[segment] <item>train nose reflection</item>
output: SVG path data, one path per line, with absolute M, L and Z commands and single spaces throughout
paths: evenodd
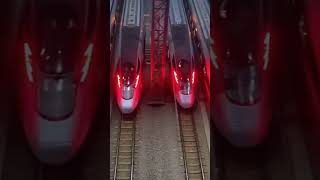
M 219 106 L 219 112 L 217 107 L 215 107 L 214 116 L 217 120 L 217 125 L 222 133 L 224 134 L 227 140 L 234 145 L 240 147 L 244 147 L 253 146 L 260 143 L 265 130 L 263 128 L 265 123 L 263 117 L 261 116 L 262 112 L 261 107 L 261 103 L 259 102 L 255 104 L 248 106 L 239 105 L 232 102 L 223 94 L 220 95 L 215 98 L 220 103 L 215 106 Z

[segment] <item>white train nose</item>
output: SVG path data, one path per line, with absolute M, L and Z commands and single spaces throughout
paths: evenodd
M 227 140 L 228 139 L 231 144 L 238 147 L 252 147 L 262 142 L 262 141 L 265 136 L 267 127 L 263 121 L 262 117 L 246 115 L 245 113 L 249 113 L 250 112 L 247 112 L 243 113 L 235 114 L 237 117 L 226 119 L 228 125 L 226 129 L 225 127 L 224 133 Z
M 179 93 L 178 102 L 179 103 L 181 107 L 186 108 L 191 108 L 193 105 L 194 101 L 193 97 L 194 98 L 193 94 L 186 95 Z
M 216 125 L 218 129 L 230 143 L 237 147 L 251 147 L 255 146 L 263 141 L 263 139 L 266 135 L 268 127 L 267 121 L 263 115 L 263 110 L 260 108 L 262 107 L 261 102 L 252 105 L 246 106 L 235 104 L 227 99 L 227 97 L 222 95 L 218 95 L 220 96 L 216 96 L 216 100 L 222 109 L 221 111 L 216 111 L 216 107 L 213 113 Z
M 38 145 L 36 148 L 36 156 L 43 162 L 51 164 L 62 164 L 68 161 L 72 156 L 71 151 L 72 153 L 72 141 L 73 133 L 74 126 L 73 128 L 74 122 L 72 116 L 66 119 L 59 121 L 49 121 L 39 116 L 38 120 L 39 124 L 38 123 L 39 129 Z
M 128 100 L 122 99 L 121 98 L 120 108 L 123 113 L 127 114 L 132 113 L 134 109 L 134 105 L 133 98 Z

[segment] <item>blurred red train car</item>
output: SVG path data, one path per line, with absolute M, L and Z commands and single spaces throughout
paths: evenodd
M 105 90 L 106 76 L 106 64 L 102 58 L 98 56 L 98 47 L 99 31 L 102 27 L 100 23 L 101 14 L 97 0 L 67 1 L 45 1 L 31 0 L 26 3 L 25 15 L 22 28 L 22 38 L 19 44 L 19 49 L 23 56 L 18 64 L 19 89 L 20 113 L 26 135 L 32 150 L 36 157 L 41 161 L 46 163 L 55 164 L 64 163 L 74 157 L 85 140 L 91 126 L 97 114 L 101 100 L 102 94 Z

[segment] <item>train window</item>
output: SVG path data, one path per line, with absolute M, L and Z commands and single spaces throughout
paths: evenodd
M 226 64 L 225 66 L 224 83 L 225 81 L 226 94 L 227 98 L 232 102 L 241 105 L 249 105 L 254 104 L 259 100 L 260 94 L 260 78 L 257 65 L 254 64 L 248 65 L 237 66 L 237 65 Z

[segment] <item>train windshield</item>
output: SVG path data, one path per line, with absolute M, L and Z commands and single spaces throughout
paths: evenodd
M 260 78 L 257 65 L 253 64 L 247 65 L 238 66 L 240 65 L 232 65 L 229 64 L 225 65 L 225 70 L 224 79 L 226 91 L 226 95 L 229 100 L 236 104 L 243 105 L 250 105 L 254 104 L 259 100 L 260 94 Z
M 80 24 L 75 14 L 71 8 L 62 6 L 61 8 L 59 5 L 59 11 L 53 8 L 52 10 L 49 9 L 45 12 L 39 14 L 39 24 L 38 28 L 40 37 L 40 43 L 41 47 L 40 52 L 40 69 L 43 73 L 48 75 L 57 77 L 74 71 L 75 66 L 79 57 L 80 43 L 81 36 L 80 29 Z
M 185 59 L 180 59 L 177 64 L 176 66 L 177 76 L 178 83 L 180 87 L 180 92 L 183 94 L 187 95 L 192 93 L 192 75 L 193 69 L 192 62 Z
M 123 64 L 121 72 L 122 72 L 122 95 L 124 99 L 128 100 L 133 98 L 134 90 L 135 76 L 135 68 L 133 64 L 129 63 L 124 63 L 126 64 Z
M 59 12 L 54 8 L 47 8 L 45 12 L 38 13 L 38 31 L 40 38 L 39 40 L 40 44 L 40 59 L 39 66 L 40 70 L 39 77 L 39 85 L 38 94 L 39 96 L 38 107 L 40 115 L 46 119 L 51 120 L 62 120 L 68 117 L 72 114 L 74 108 L 75 94 L 76 87 L 73 80 L 73 74 L 75 66 L 79 57 L 80 43 L 80 33 L 78 20 L 71 9 L 63 6 L 59 8 Z

